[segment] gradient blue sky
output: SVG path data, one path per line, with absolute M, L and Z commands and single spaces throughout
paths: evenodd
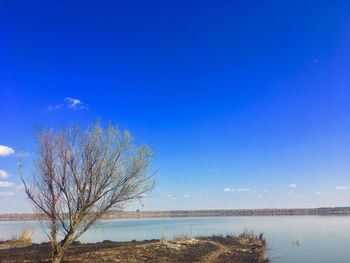
M 301 207 L 350 205 L 350 73 L 350 1 L 218 1 L 25 1 L 0 1 L 0 144 L 14 149 L 15 153 L 0 157 L 0 213 L 31 211 L 21 188 L 17 166 L 18 152 L 26 152 L 26 177 L 32 174 L 31 160 L 35 155 L 34 126 L 39 125 L 56 126 L 72 123 L 87 125 L 99 118 L 105 123 L 110 121 L 130 130 L 136 138 L 136 143 L 147 143 L 155 149 L 156 157 L 153 165 L 157 170 L 157 187 L 152 196 L 144 201 L 142 209 L 148 210 L 226 208 Z M 133 204 L 129 209 L 140 208 L 140 204 Z M 65 98 L 80 100 L 75 102 Z

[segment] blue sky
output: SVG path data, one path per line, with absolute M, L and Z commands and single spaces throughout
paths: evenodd
M 157 152 L 153 167 L 157 170 L 157 186 L 152 196 L 143 202 L 144 210 L 287 207 L 341 206 L 350 204 L 350 121 L 350 74 L 350 5 L 349 1 L 296 1 L 177 1 L 61 1 L 57 2 L 29 1 L 0 1 L 0 145 L 7 146 L 0 148 L 0 213 L 31 211 L 21 189 L 17 164 L 20 152 L 26 152 L 25 171 L 28 178 L 33 173 L 32 160 L 35 155 L 34 128 L 39 125 L 57 127 L 63 124 L 76 123 L 87 126 L 98 119 L 106 123 L 110 121 L 132 132 L 138 144 L 147 143 Z M 139 203 L 130 205 L 129 209 L 141 208 Z

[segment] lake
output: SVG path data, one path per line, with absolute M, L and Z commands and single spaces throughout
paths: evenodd
M 268 254 L 269 258 L 274 262 L 289 263 L 299 262 L 318 263 L 322 262 L 327 263 L 331 262 L 346 263 L 350 262 L 350 217 L 343 216 L 261 216 L 259 217 L 208 217 L 186 218 L 127 219 L 105 220 L 100 222 L 81 237 L 79 241 L 86 242 L 94 242 L 106 240 L 119 241 L 123 241 L 151 239 L 160 239 L 165 233 L 169 240 L 176 235 L 203 236 L 215 234 L 240 234 L 245 230 L 258 232 L 263 232 L 268 242 L 269 249 Z M 16 234 L 25 226 L 31 227 L 34 231 L 34 242 L 42 242 L 47 240 L 38 222 L 30 221 L 20 221 L 8 222 L 4 221 L 0 223 L 0 238 L 3 239 L 9 238 L 12 234 Z

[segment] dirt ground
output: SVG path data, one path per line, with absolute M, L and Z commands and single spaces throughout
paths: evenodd
M 266 242 L 258 238 L 236 237 L 221 237 L 194 238 L 179 239 L 175 241 L 153 240 L 133 242 L 115 242 L 107 241 L 90 244 L 82 244 L 75 242 L 71 247 L 67 253 L 64 262 L 68 263 L 96 263 L 119 262 L 141 263 L 142 262 L 165 263 L 198 262 L 213 262 L 256 263 L 269 262 L 265 257 L 266 246 Z M 50 262 L 50 246 L 47 244 L 34 244 L 30 246 L 22 248 L 6 248 L 6 246 L 0 244 L 0 262 L 12 263 L 17 262 L 28 262 L 32 263 L 37 262 Z

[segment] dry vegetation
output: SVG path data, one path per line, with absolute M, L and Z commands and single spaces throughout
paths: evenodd
M 29 228 L 23 228 L 18 235 L 14 235 L 8 240 L 4 241 L 0 241 L 0 249 L 19 248 L 27 247 L 31 245 L 32 245 L 32 243 L 33 231 Z
M 106 241 L 98 243 L 88 244 L 81 244 L 75 241 L 67 252 L 64 262 L 77 263 L 93 263 L 98 262 L 102 263 L 113 262 L 131 262 L 135 263 L 148 262 L 170 263 L 193 262 L 222 262 L 253 263 L 269 262 L 265 257 L 266 247 L 266 242 L 262 234 L 258 235 L 247 232 L 239 236 L 234 236 L 230 235 L 224 236 L 220 235 L 208 237 L 189 238 L 185 236 L 180 236 L 173 240 L 169 241 L 165 239 L 159 240 L 124 242 L 118 242 Z M 49 244 L 34 244 L 24 248 L 8 248 L 0 250 L 0 262 L 6 262 L 10 263 L 21 262 L 50 262 L 50 248 Z

